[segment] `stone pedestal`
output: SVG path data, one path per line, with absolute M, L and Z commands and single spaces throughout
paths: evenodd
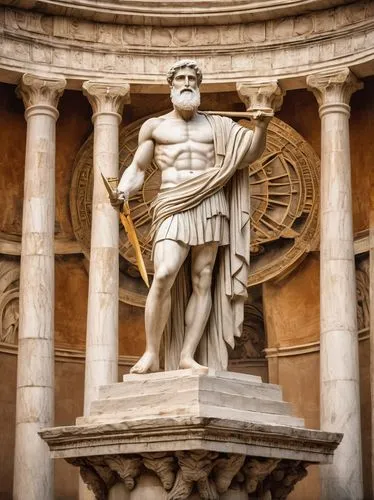
M 123 500 L 163 500 L 203 499 L 240 500 L 250 498 L 286 498 L 296 483 L 307 474 L 306 467 L 311 463 L 328 463 L 332 461 L 333 452 L 341 439 L 341 435 L 305 429 L 302 420 L 292 416 L 290 404 L 283 402 L 280 387 L 262 383 L 259 377 L 227 372 L 179 370 L 143 375 L 124 375 L 124 382 L 102 387 L 99 392 L 99 399 L 92 403 L 90 416 L 78 418 L 75 426 L 44 429 L 41 434 L 49 445 L 54 458 L 63 458 L 73 465 L 79 466 L 82 478 L 98 499 Z

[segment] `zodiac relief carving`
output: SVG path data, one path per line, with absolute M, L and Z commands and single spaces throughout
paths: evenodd
M 370 327 L 370 310 L 369 287 L 370 283 L 369 268 L 369 256 L 365 254 L 364 258 L 357 259 L 356 264 L 356 281 L 357 303 L 357 315 L 358 331 L 363 330 Z
M 19 281 L 20 269 L 18 261 L 5 260 L 0 260 L 0 342 L 12 344 L 16 344 L 18 338 L 19 316 Z

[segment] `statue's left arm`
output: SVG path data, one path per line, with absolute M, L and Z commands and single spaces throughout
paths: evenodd
M 260 116 L 254 120 L 255 124 L 255 128 L 253 134 L 251 144 L 244 158 L 242 163 L 242 167 L 248 166 L 249 163 L 252 163 L 258 159 L 263 153 L 265 149 L 266 143 L 266 138 L 267 128 L 270 121 L 271 117 L 265 116 Z

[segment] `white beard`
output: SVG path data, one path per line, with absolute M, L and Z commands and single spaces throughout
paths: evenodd
M 196 89 L 190 89 L 190 91 L 182 92 L 172 87 L 171 92 L 171 101 L 173 105 L 176 110 L 187 111 L 192 111 L 197 110 L 200 104 L 200 93 L 199 89 L 195 90 Z

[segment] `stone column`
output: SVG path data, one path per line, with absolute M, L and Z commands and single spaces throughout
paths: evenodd
M 352 93 L 363 87 L 347 67 L 333 72 L 316 74 L 308 77 L 307 85 L 314 94 L 318 102 L 321 121 L 321 205 L 320 286 L 320 395 L 321 429 L 325 431 L 343 432 L 344 436 L 334 455 L 334 463 L 321 467 L 322 498 L 327 500 L 338 499 L 360 500 L 363 494 L 360 419 L 359 371 L 358 350 L 355 269 L 353 239 L 351 175 L 349 133 L 350 99 Z
M 118 177 L 119 169 L 119 125 L 124 104 L 129 102 L 129 84 L 115 85 L 108 83 L 89 81 L 83 84 L 83 92 L 87 97 L 93 109 L 94 139 L 93 167 L 94 171 L 94 183 L 92 205 L 92 217 L 89 283 L 86 348 L 84 415 L 88 415 L 91 402 L 97 398 L 99 386 L 118 382 L 118 322 L 119 266 L 118 246 L 119 238 L 119 214 L 111 205 L 100 172 L 107 177 Z
M 26 110 L 27 130 L 22 233 L 20 287 L 20 308 L 18 350 L 16 421 L 14 479 L 14 500 L 29 500 L 53 499 L 53 466 L 48 447 L 38 434 L 39 429 L 54 425 L 54 236 L 55 214 L 55 156 L 56 142 L 55 138 L 56 122 L 58 117 L 57 104 L 66 84 L 64 79 L 44 78 L 25 74 L 16 90 L 23 100 Z

